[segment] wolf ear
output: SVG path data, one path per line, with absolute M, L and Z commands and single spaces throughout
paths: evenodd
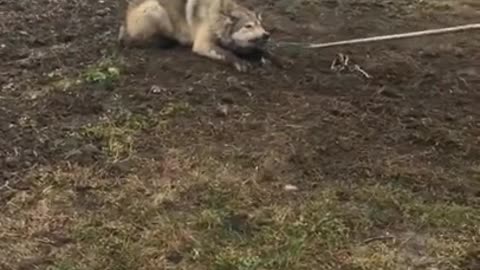
M 263 11 L 259 11 L 259 13 L 258 11 L 256 15 L 258 20 L 261 21 L 263 20 L 262 14 L 263 16 Z
M 240 11 L 238 10 L 232 10 L 230 14 L 229 15 L 230 18 L 234 21 L 241 18 L 244 14 Z
M 223 19 L 224 20 L 226 24 L 232 24 L 234 20 L 234 17 L 232 15 L 225 12 L 221 12 L 221 14 L 220 14 Z

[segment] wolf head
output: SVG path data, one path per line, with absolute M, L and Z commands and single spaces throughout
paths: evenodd
M 237 6 L 237 7 L 233 9 L 227 14 L 225 14 L 226 19 L 225 23 L 226 30 L 223 34 L 221 40 L 221 44 L 235 51 L 241 52 L 242 51 L 247 52 L 250 50 L 257 49 L 264 46 L 270 40 L 270 33 L 266 30 L 262 24 L 262 15 L 246 8 Z

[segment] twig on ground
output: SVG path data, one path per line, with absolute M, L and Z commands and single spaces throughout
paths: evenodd
M 380 241 L 391 240 L 395 238 L 392 236 L 386 235 L 384 236 L 380 236 L 369 238 L 364 240 L 364 244 L 366 244 L 377 241 Z
M 355 64 L 353 67 L 353 70 L 360 72 L 362 75 L 368 79 L 371 79 L 372 77 L 372 76 L 362 69 L 359 65 Z
M 0 187 L 0 191 L 4 189 L 10 189 L 9 185 L 9 181 L 8 180 L 1 186 Z
M 330 69 L 336 72 L 342 71 L 343 70 L 347 68 L 350 72 L 356 71 L 360 73 L 365 77 L 368 79 L 372 79 L 372 76 L 362 69 L 358 64 L 354 64 L 352 67 L 350 64 L 350 60 L 349 56 L 341 53 L 340 52 L 337 56 L 332 62 Z

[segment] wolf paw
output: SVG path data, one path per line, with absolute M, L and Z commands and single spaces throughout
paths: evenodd
M 242 60 L 238 60 L 233 63 L 233 64 L 236 70 L 240 72 L 247 72 L 250 68 L 251 70 L 251 64 L 246 61 Z

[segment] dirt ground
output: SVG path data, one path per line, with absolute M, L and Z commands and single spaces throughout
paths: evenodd
M 118 50 L 115 43 L 120 15 L 117 0 L 0 0 L 0 171 L 0 269 L 53 269 L 57 270 L 110 269 L 240 269 L 480 269 L 480 97 L 480 35 L 479 31 L 400 41 L 313 50 L 280 47 L 277 52 L 295 64 L 285 69 L 268 66 L 242 74 L 226 66 L 197 57 L 186 48 Z M 244 4 L 264 10 L 264 21 L 277 41 L 324 42 L 479 22 L 480 6 L 478 0 L 397 0 L 251 0 Z M 337 53 L 347 54 L 353 63 L 359 65 L 371 78 L 355 70 L 334 71 L 329 68 Z

